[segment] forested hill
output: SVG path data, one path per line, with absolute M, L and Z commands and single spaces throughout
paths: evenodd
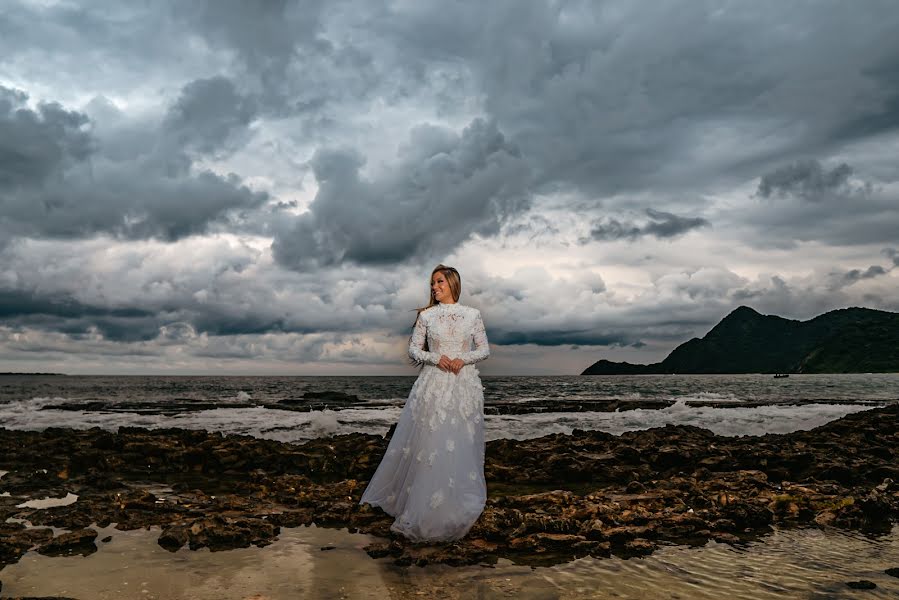
M 763 315 L 748 307 L 741 306 L 729 314 L 702 339 L 694 338 L 677 347 L 660 363 L 642 365 L 601 360 L 588 367 L 581 375 L 680 373 L 840 373 L 863 372 L 899 372 L 899 313 L 862 308 L 852 308 L 835 310 L 806 321 L 792 320 L 773 315 Z

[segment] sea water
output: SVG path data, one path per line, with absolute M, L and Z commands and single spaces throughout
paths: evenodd
M 114 431 L 121 426 L 153 428 L 175 427 L 245 435 L 287 442 L 300 442 L 313 438 L 353 432 L 384 434 L 398 418 L 415 377 L 274 377 L 0 376 L 0 428 L 38 431 L 49 427 L 99 428 Z M 856 374 L 848 375 L 795 375 L 777 380 L 768 375 L 539 376 L 484 377 L 486 439 L 526 439 L 554 433 L 569 433 L 575 429 L 606 431 L 615 434 L 671 424 L 687 424 L 705 428 L 721 435 L 757 435 L 810 429 L 854 412 L 899 401 L 899 374 Z M 357 396 L 359 401 L 321 406 L 307 412 L 278 409 L 279 401 L 302 399 L 307 392 L 333 391 Z M 596 410 L 611 402 L 618 402 L 618 411 Z M 642 407 L 626 410 L 629 404 Z

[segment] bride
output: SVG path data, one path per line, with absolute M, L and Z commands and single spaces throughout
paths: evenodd
M 487 337 L 479 310 L 458 303 L 461 290 L 461 279 L 456 269 L 440 264 L 431 274 L 431 293 L 429 305 L 419 309 L 409 347 L 409 355 L 422 369 L 411 390 L 385 454 L 359 502 L 378 506 L 396 518 L 390 529 L 414 541 L 448 541 L 463 538 L 482 512 L 486 502 L 484 467 L 483 389 L 475 363 L 487 359 L 489 352 Z

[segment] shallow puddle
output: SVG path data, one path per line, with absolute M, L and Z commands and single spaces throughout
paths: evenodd
M 361 549 L 376 537 L 313 526 L 281 530 L 279 540 L 269 546 L 219 552 L 180 550 L 172 554 L 156 544 L 159 528 L 121 532 L 112 527 L 97 528 L 99 551 L 91 555 L 50 558 L 32 552 L 0 571 L 4 595 L 65 596 L 83 599 L 238 599 L 473 598 L 560 599 L 603 598 L 631 599 L 650 598 L 716 599 L 727 598 L 899 598 L 899 579 L 884 574 L 886 568 L 899 566 L 899 527 L 890 534 L 876 538 L 835 530 L 779 530 L 757 542 L 738 548 L 712 542 L 701 548 L 667 546 L 648 557 L 625 560 L 585 558 L 552 567 L 531 568 L 503 560 L 492 566 L 451 567 L 440 565 L 424 567 L 397 567 L 387 559 L 373 560 Z M 872 580 L 878 587 L 873 590 L 851 590 L 845 583 L 861 579 Z M 108 535 L 113 539 L 107 544 L 99 541 Z
M 54 507 L 65 506 L 72 504 L 77 501 L 78 496 L 68 492 L 64 498 L 53 498 L 49 497 L 38 499 L 32 499 L 16 505 L 17 508 L 22 508 L 45 509 Z

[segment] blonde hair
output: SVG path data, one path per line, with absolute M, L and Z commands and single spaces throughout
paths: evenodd
M 429 288 L 435 274 L 439 272 L 443 274 L 449 285 L 450 291 L 454 301 L 458 302 L 462 290 L 461 277 L 455 268 L 441 264 L 438 264 L 432 271 L 429 283 Z M 434 306 L 440 303 L 434 298 L 433 289 L 429 293 L 429 302 L 427 306 L 416 308 L 417 314 Z
M 449 284 L 450 292 L 455 302 L 458 302 L 461 292 L 461 277 L 456 269 L 439 263 L 433 270 L 429 282 L 429 288 L 435 274 L 439 272 L 443 274 Z M 429 302 L 427 306 L 416 308 L 416 318 L 412 325 L 414 327 L 420 313 L 433 307 L 438 304 L 434 296 L 432 289 L 429 294 Z M 428 351 L 428 343 L 426 338 L 424 344 L 424 349 Z M 412 364 L 421 367 L 423 364 L 416 363 L 413 359 Z

